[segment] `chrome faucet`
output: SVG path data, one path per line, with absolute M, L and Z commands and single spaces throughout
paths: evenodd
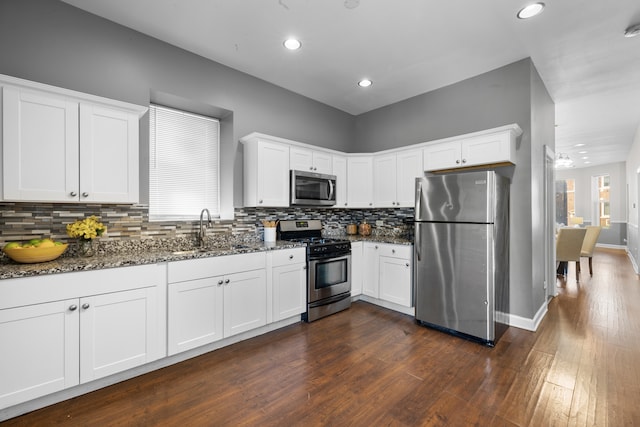
M 209 210 L 206 208 L 201 211 L 200 218 L 199 227 L 199 231 L 197 236 L 200 248 L 205 248 L 206 232 L 206 228 L 209 228 L 211 225 L 211 218 Z M 203 226 L 203 216 L 206 211 L 207 217 L 207 222 L 205 226 Z

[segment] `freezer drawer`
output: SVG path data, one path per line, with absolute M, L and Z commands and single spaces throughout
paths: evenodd
M 437 327 L 459 332 L 488 341 L 494 341 L 494 305 L 493 224 L 441 223 L 415 223 L 415 279 L 416 319 Z

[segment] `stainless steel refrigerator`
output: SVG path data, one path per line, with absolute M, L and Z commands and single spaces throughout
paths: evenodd
M 506 319 L 509 307 L 509 180 L 491 171 L 475 171 L 431 176 L 416 179 L 414 283 L 415 287 L 416 319 L 425 325 L 493 346 L 507 328 Z

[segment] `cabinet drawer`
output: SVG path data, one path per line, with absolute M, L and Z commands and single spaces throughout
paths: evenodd
M 279 266 L 298 263 L 302 263 L 306 262 L 306 252 L 305 248 L 296 248 L 292 249 L 287 249 L 279 250 L 271 252 L 272 262 L 272 266 Z
M 411 259 L 412 255 L 412 245 L 397 245 L 383 244 L 379 244 L 379 254 L 382 256 L 402 258 L 407 259 Z
M 187 260 L 171 262 L 168 265 L 168 282 L 173 283 L 235 273 L 240 272 L 266 268 L 266 256 L 264 252 L 251 253 L 205 258 Z

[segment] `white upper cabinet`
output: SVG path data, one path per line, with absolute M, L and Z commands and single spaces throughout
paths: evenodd
M 139 181 L 138 135 L 139 131 L 138 119 L 136 115 L 119 110 L 82 103 L 80 107 L 80 201 L 109 203 L 124 202 L 134 203 L 138 201 Z
M 241 140 L 244 145 L 244 207 L 278 207 L 289 206 L 289 173 L 290 167 L 289 146 L 260 137 L 252 134 Z
M 349 208 L 366 208 L 373 207 L 373 167 L 372 156 L 355 156 L 347 158 L 347 204 Z
M 139 118 L 147 108 L 5 76 L 0 76 L 0 85 L 2 89 L 2 149 L 3 165 L 1 177 L 2 199 L 9 201 L 77 202 L 106 203 L 137 203 L 139 196 Z
M 331 174 L 333 169 L 332 164 L 332 157 L 330 153 L 318 151 L 296 146 L 290 146 L 290 169 L 295 170 L 327 174 Z
M 336 201 L 335 208 L 342 208 L 347 207 L 347 160 L 345 156 L 333 155 L 332 158 L 333 167 L 332 170 L 332 174 L 336 176 Z
M 483 165 L 500 165 L 515 164 L 516 152 L 516 139 L 523 131 L 516 125 L 508 125 L 503 127 L 452 138 L 424 145 L 424 171 L 432 171 L 452 169 Z
M 415 178 L 423 175 L 422 158 L 422 150 L 417 149 L 392 152 L 373 156 L 373 177 L 374 205 L 377 207 L 410 207 L 414 205 L 414 196 Z

